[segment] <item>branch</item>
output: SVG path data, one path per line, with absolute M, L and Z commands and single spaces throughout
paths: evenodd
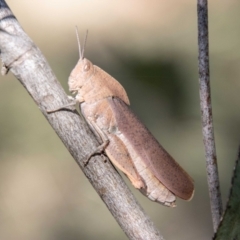
M 120 176 L 113 167 L 109 160 L 104 161 L 101 156 L 94 156 L 86 167 L 83 166 L 83 161 L 99 144 L 83 118 L 80 118 L 77 111 L 61 111 L 50 114 L 45 113 L 47 109 L 54 109 L 57 107 L 68 103 L 68 98 L 40 51 L 22 29 L 15 17 L 7 5 L 4 0 L 0 0 L 0 44 L 1 58 L 4 66 L 2 71 L 5 73 L 10 69 L 15 76 L 27 90 L 49 123 L 53 128 L 82 170 L 106 205 L 129 239 L 140 239 L 144 240 L 151 239 L 164 239 L 161 235 L 147 215 L 145 214 Z
M 197 10 L 198 12 L 198 33 L 199 69 L 200 100 L 202 119 L 202 124 L 203 140 L 205 148 L 206 166 L 211 207 L 212 217 L 214 232 L 216 232 L 222 213 L 222 205 L 218 173 L 216 151 L 214 137 L 212 110 L 211 101 L 209 69 L 209 55 L 208 32 L 208 13 L 207 0 L 198 0 Z

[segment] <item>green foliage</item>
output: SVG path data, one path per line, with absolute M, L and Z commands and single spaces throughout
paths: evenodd
M 239 153 L 234 172 L 232 180 L 232 187 L 230 193 L 229 199 L 227 205 L 223 218 L 220 224 L 214 240 L 236 240 L 240 239 L 240 150 L 239 148 Z

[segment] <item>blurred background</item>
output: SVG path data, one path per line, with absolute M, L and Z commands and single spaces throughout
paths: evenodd
M 112 75 L 125 87 L 130 99 L 132 109 L 142 120 L 161 143 L 190 175 L 194 178 L 196 190 L 192 202 L 177 201 L 177 208 L 171 209 L 150 201 L 130 186 L 129 181 L 124 177 L 136 197 L 166 239 L 191 240 L 212 239 L 212 226 L 205 168 L 204 148 L 202 138 L 198 85 L 197 50 L 197 24 L 196 1 L 187 0 L 171 1 L 156 0 L 148 1 L 73 0 L 69 1 L 45 0 L 37 1 L 23 0 L 19 1 L 7 0 L 8 4 L 24 29 L 44 54 L 57 77 L 68 94 L 67 83 L 68 76 L 78 60 L 78 50 L 74 27 L 78 25 L 82 41 L 88 28 L 89 32 L 85 53 L 85 57 Z M 34 240 L 127 239 L 122 231 L 74 161 L 25 90 L 10 72 L 7 77 L 0 76 L 0 236 L 0 240 Z M 240 130 L 239 92 L 240 82 L 240 54 L 238 50 L 240 46 L 240 4 L 238 0 L 209 1 L 211 81 L 213 112 L 218 162 L 223 203 L 224 207 L 229 193 L 232 172 L 237 154 Z

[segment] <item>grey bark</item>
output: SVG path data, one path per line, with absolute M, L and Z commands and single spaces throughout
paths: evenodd
M 202 124 L 203 140 L 205 148 L 206 166 L 208 184 L 212 217 L 213 226 L 214 232 L 216 232 L 222 213 L 222 204 L 218 172 L 216 150 L 214 136 L 213 122 L 211 100 L 210 82 L 209 61 L 208 26 L 208 11 L 207 0 L 198 0 L 197 11 L 198 9 L 198 48 L 199 54 L 198 58 L 199 62 L 199 82 L 200 100 L 202 120 Z
M 82 160 L 86 160 L 86 156 L 93 152 L 99 144 L 84 119 L 79 117 L 77 111 L 59 111 L 51 114 L 47 114 L 46 110 L 53 109 L 57 107 L 68 103 L 69 101 L 66 94 L 40 51 L 23 30 L 4 0 L 0 0 L 0 43 L 1 59 L 4 65 L 2 72 L 6 73 L 9 69 L 26 89 L 33 99 L 47 120 L 78 164 L 95 189 L 106 205 L 129 239 L 140 239 L 144 240 L 163 239 L 163 238 L 152 222 L 139 205 L 130 191 L 120 176 L 109 161 L 104 161 L 101 156 L 94 156 L 85 168 Z

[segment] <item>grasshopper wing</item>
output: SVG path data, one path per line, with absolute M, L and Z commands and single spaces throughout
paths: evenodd
M 122 138 L 123 141 L 127 143 L 126 145 L 137 169 L 139 165 L 143 166 L 149 170 L 155 178 L 159 180 L 162 184 L 174 194 L 180 198 L 185 200 L 189 200 L 192 198 L 194 191 L 194 187 L 193 180 L 168 153 L 158 142 L 149 131 L 138 118 L 124 102 L 118 98 L 114 97 L 108 99 L 109 103 L 110 104 L 116 118 L 118 129 L 119 134 Z M 147 184 L 147 185 L 151 184 L 151 176 L 144 180 Z M 139 171 L 140 176 L 144 169 L 140 168 Z

